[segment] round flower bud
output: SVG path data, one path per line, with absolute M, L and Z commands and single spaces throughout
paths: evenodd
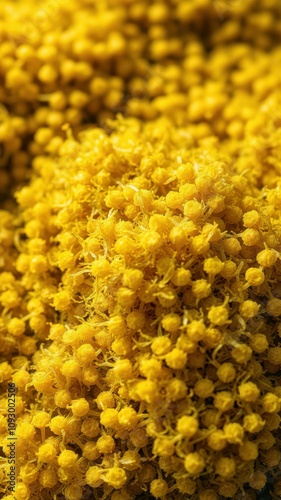
M 236 464 L 234 459 L 226 457 L 222 457 L 217 460 L 215 469 L 216 473 L 217 474 L 223 478 L 230 478 L 234 476 L 236 471 Z
M 268 350 L 267 357 L 268 361 L 274 365 L 280 365 L 281 363 L 281 347 L 273 347 Z
M 260 490 L 265 486 L 267 481 L 267 477 L 265 473 L 261 471 L 257 470 L 251 475 L 251 476 L 249 480 L 249 484 L 251 487 L 252 488 L 259 491 Z
M 199 424 L 197 419 L 193 416 L 184 416 L 180 417 L 177 423 L 177 431 L 182 435 L 187 438 L 191 438 L 195 435 L 199 428 Z
M 216 451 L 220 451 L 226 447 L 227 443 L 224 432 L 220 429 L 216 430 L 215 430 L 208 436 L 207 441 L 208 445 L 212 450 Z
M 246 319 L 248 319 L 252 318 L 257 314 L 258 314 L 260 307 L 260 305 L 255 302 L 251 300 L 246 300 L 240 305 L 239 310 L 240 314 Z
M 269 249 L 265 249 L 258 253 L 256 258 L 258 263 L 263 267 L 268 268 L 268 267 L 272 267 L 276 262 L 278 258 L 278 255 L 276 251 Z
M 114 466 L 106 472 L 105 479 L 106 483 L 116 489 L 120 489 L 121 488 L 126 484 L 127 480 L 127 476 L 126 472 L 122 468 Z
M 150 485 L 150 493 L 156 498 L 164 498 L 167 493 L 168 489 L 168 485 L 166 481 L 162 479 L 156 479 L 152 481 Z
M 219 326 L 223 326 L 229 322 L 228 316 L 228 312 L 227 308 L 223 305 L 219 306 L 212 306 L 208 313 L 208 318 L 212 324 Z
M 79 398 L 79 399 L 72 401 L 72 403 L 70 407 L 74 416 L 78 417 L 82 417 L 86 415 L 89 411 L 90 407 L 88 401 L 84 398 Z
M 201 379 L 195 383 L 194 390 L 195 393 L 198 397 L 206 399 L 212 395 L 214 390 L 214 385 L 212 381 L 208 379 Z
M 174 348 L 166 355 L 165 360 L 168 367 L 173 369 L 176 370 L 180 370 L 184 368 L 185 368 L 187 361 L 187 354 L 181 350 L 177 348 Z
M 267 313 L 274 317 L 277 317 L 281 315 L 281 300 L 277 298 L 272 298 L 274 299 L 270 299 L 267 303 L 266 308 Z
M 262 399 L 262 404 L 265 411 L 269 413 L 277 413 L 280 411 L 281 407 L 281 398 L 280 398 L 273 393 L 268 392 Z
M 56 449 L 52 444 L 48 443 L 47 443 L 40 446 L 38 451 L 37 453 L 38 461 L 42 463 L 50 463 L 54 461 L 56 457 L 57 454 Z
M 244 431 L 242 426 L 240 424 L 236 423 L 227 423 L 229 424 L 225 424 L 223 429 L 224 431 L 226 440 L 231 444 L 241 444 L 243 440 L 244 435 Z
M 58 463 L 60 467 L 65 468 L 70 468 L 74 467 L 77 461 L 78 457 L 78 456 L 74 451 L 70 450 L 65 450 L 61 452 L 58 458 Z
M 186 455 L 184 462 L 184 466 L 187 472 L 191 475 L 197 475 L 204 471 L 205 465 L 204 457 L 197 452 L 193 452 Z
M 265 279 L 265 276 L 262 270 L 253 267 L 249 267 L 251 268 L 248 268 L 245 274 L 245 278 L 249 285 L 252 286 L 258 286 L 262 285 Z
M 252 350 L 257 353 L 263 353 L 268 347 L 268 342 L 267 337 L 263 334 L 258 333 L 251 336 L 249 344 Z
M 232 363 L 226 362 L 225 362 L 218 368 L 217 373 L 219 380 L 225 383 L 229 383 L 233 381 L 235 379 L 236 375 L 236 371 Z
M 157 337 L 153 340 L 151 345 L 151 349 L 154 354 L 158 356 L 162 356 L 166 354 L 171 350 L 172 344 L 171 339 L 167 336 L 160 336 L 162 337 Z
M 164 329 L 170 333 L 172 333 L 177 332 L 179 328 L 181 325 L 181 318 L 178 314 L 170 313 L 172 314 L 165 315 L 161 323 Z
M 255 442 L 245 440 L 244 442 L 239 445 L 238 451 L 240 458 L 245 461 L 249 461 L 256 460 L 258 456 L 258 446 Z
M 243 426 L 246 431 L 251 433 L 255 433 L 259 432 L 264 428 L 265 424 L 265 422 L 259 414 L 255 413 L 251 413 L 251 414 L 245 416 L 243 422 Z
M 260 395 L 260 391 L 257 385 L 252 382 L 247 382 L 240 384 L 238 387 L 238 392 L 240 397 L 243 401 L 250 402 L 255 402 L 259 396 Z

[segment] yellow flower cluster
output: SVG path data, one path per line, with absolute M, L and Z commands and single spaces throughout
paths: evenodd
M 222 139 L 228 138 L 235 143 L 244 137 L 255 137 L 266 127 L 270 133 L 280 121 L 280 106 L 279 69 L 281 62 L 281 51 L 276 42 L 280 32 L 280 6 L 278 0 L 113 0 L 45 0 L 42 4 L 36 0 L 16 0 L 4 0 L 0 15 L 0 102 L 0 142 L 3 146 L 0 162 L 0 191 L 5 192 L 9 183 L 20 184 L 29 177 L 28 167 L 33 157 L 43 154 L 56 155 L 64 139 L 63 125 L 68 122 L 76 133 L 82 125 L 94 122 L 106 127 L 106 119 L 119 112 L 148 121 L 164 114 L 178 124 L 188 121 L 190 131 L 197 139 L 213 134 Z M 269 178 L 273 167 L 269 158 Z
M 246 176 L 238 175 L 226 147 L 218 148 L 211 137 L 195 148 L 185 127 L 176 128 L 166 117 L 146 124 L 136 119 L 120 119 L 111 123 L 111 135 L 98 128 L 81 133 L 78 142 L 69 134 L 56 160 L 37 156 L 36 171 L 30 183 L 15 194 L 21 209 L 18 224 L 20 253 L 14 263 L 16 272 L 2 272 L 0 301 L 3 308 L 2 347 L 13 362 L 1 364 L 2 380 L 13 379 L 18 389 L 18 413 L 17 436 L 19 488 L 25 488 L 25 498 L 34 493 L 45 499 L 49 490 L 63 493 L 65 500 L 80 500 L 90 487 L 101 498 L 133 498 L 148 488 L 155 498 L 183 498 L 186 494 L 203 499 L 238 497 L 249 478 L 251 487 L 258 490 L 266 483 L 266 471 L 280 464 L 279 436 L 281 398 L 279 370 L 281 355 L 278 339 L 280 308 L 280 208 L 275 206 L 269 218 L 270 200 L 278 197 L 280 179 L 272 189 L 255 187 Z M 247 229 L 253 229 L 256 238 L 245 241 Z M 8 451 L 4 432 L 2 446 Z
M 15 188 L 16 209 L 11 190 L 0 206 L 0 444 L 2 448 L 0 492 L 4 500 L 82 500 L 89 497 L 105 500 L 136 500 L 143 497 L 167 500 L 217 500 L 227 498 L 253 500 L 266 483 L 269 470 L 275 478 L 274 499 L 280 495 L 281 327 L 281 152 L 280 77 L 281 51 L 275 43 L 281 31 L 280 0 L 179 0 L 48 0 L 41 8 L 35 0 L 13 2 L 5 1 L 0 16 L 0 141 L 3 145 L 0 174 L 0 185 L 5 195 L 10 182 Z M 12 380 L 17 387 L 17 482 L 14 494 L 7 492 L 9 444 L 7 433 L 7 386 Z

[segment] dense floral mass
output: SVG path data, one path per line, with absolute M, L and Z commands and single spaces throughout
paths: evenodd
M 254 500 L 270 478 L 273 499 L 280 499 L 281 323 L 281 113 L 280 66 L 281 8 L 279 0 L 158 0 L 154 2 L 127 0 L 49 0 L 43 5 L 31 0 L 5 1 L 0 16 L 0 137 L 2 152 L 0 182 L 2 192 L 0 216 L 0 465 L 2 500 L 138 500 L 142 499 L 185 500 Z M 16 387 L 16 487 L 9 492 L 9 448 L 7 390 L 12 381 Z

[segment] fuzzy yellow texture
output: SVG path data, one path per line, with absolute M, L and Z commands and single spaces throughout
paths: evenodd
M 20 208 L 15 212 L 9 200 L 0 213 L 0 263 L 1 409 L 6 416 L 7 383 L 13 379 L 17 386 L 17 457 L 19 470 L 16 500 L 53 497 L 56 491 L 66 500 L 81 500 L 89 489 L 99 498 L 134 499 L 144 491 L 156 498 L 180 499 L 190 494 L 193 499 L 241 498 L 241 487 L 250 479 L 251 493 L 260 489 L 265 473 L 280 464 L 280 325 L 280 253 L 281 249 L 280 178 L 280 94 L 277 69 L 281 56 L 274 39 L 281 29 L 277 0 L 224 3 L 206 0 L 154 3 L 109 0 L 98 4 L 71 0 L 43 19 L 37 2 L 19 2 L 17 11 L 7 1 L 1 15 L 1 97 L 5 107 L 1 108 L 0 138 L 4 146 L 0 185 L 7 189 L 9 170 L 16 184 L 26 179 L 30 157 L 33 171 L 30 182 L 15 194 Z M 2 450 L 8 455 L 5 418 L 0 422 Z M 105 127 L 81 132 L 81 124 L 95 121 Z M 206 18 L 214 23 L 209 35 L 203 35 Z M 118 112 L 132 117 L 124 120 Z
M 264 455 L 263 433 L 270 432 L 273 447 L 277 438 L 275 423 L 267 430 L 267 417 L 280 411 L 281 399 L 273 380 L 261 374 L 262 369 L 279 361 L 279 348 L 275 347 L 276 329 L 260 297 L 271 297 L 275 289 L 268 278 L 280 276 L 279 257 L 279 208 L 268 221 L 268 195 L 278 191 L 280 186 L 258 189 L 244 176 L 243 189 L 233 187 L 238 177 L 227 148 L 218 148 L 211 139 L 195 148 L 184 127 L 176 128 L 166 117 L 144 125 L 140 120 L 120 118 L 111 125 L 111 135 L 99 129 L 82 132 L 78 142 L 71 135 L 63 144 L 58 159 L 52 163 L 52 175 L 44 168 L 46 157 L 40 159 L 40 168 L 29 185 L 16 193 L 21 211 L 20 225 L 27 236 L 21 243 L 22 254 L 33 260 L 35 250 L 43 249 L 49 267 L 42 273 L 18 265 L 17 279 L 12 273 L 2 273 L 2 305 L 15 316 L 26 308 L 33 319 L 41 317 L 46 319 L 32 338 L 27 336 L 20 322 L 9 320 L 7 330 L 20 352 L 24 339 L 44 344 L 42 348 L 21 356 L 15 371 L 17 381 L 24 377 L 18 391 L 28 407 L 33 401 L 32 387 L 41 397 L 31 415 L 23 410 L 18 418 L 20 478 L 26 483 L 25 463 L 35 458 L 40 469 L 56 471 L 56 484 L 70 485 L 74 476 L 82 484 L 106 492 L 108 487 L 123 490 L 134 496 L 147 484 L 140 473 L 147 459 L 144 449 L 153 457 L 152 467 L 168 474 L 168 486 L 180 494 L 182 477 L 194 477 L 196 491 L 200 492 L 200 474 L 205 473 L 204 484 L 222 496 L 226 486 L 217 488 L 217 477 L 237 482 L 243 469 L 247 481 L 259 454 L 258 447 L 260 442 L 262 470 L 266 463 L 277 464 L 278 457 Z M 249 265 L 244 257 L 244 246 L 234 257 L 224 252 L 224 242 L 230 239 L 240 242 L 249 197 L 258 199 L 255 206 L 260 218 L 260 240 L 253 248 Z M 190 220 L 184 213 L 184 206 L 173 209 L 166 206 L 168 192 L 183 193 L 192 185 L 195 196 L 203 208 L 201 217 L 189 227 Z M 236 224 L 228 223 L 228 209 L 216 210 L 209 204 L 210 192 L 222 197 L 226 205 L 241 209 L 241 219 Z M 256 258 L 265 246 L 277 255 L 275 266 L 262 268 Z M 29 488 L 43 495 L 49 479 L 34 472 Z M 249 286 L 248 271 L 262 270 L 266 278 L 261 284 Z M 155 178 L 151 165 L 159 158 L 166 177 Z M 215 293 L 198 295 L 194 283 L 208 284 Z M 185 228 L 180 244 L 172 239 L 174 227 Z M 229 262 L 237 264 L 236 274 L 225 275 L 223 271 Z M 150 493 L 158 495 L 167 489 L 154 482 Z M 30 221 L 36 222 L 37 234 L 30 234 Z M 62 256 L 67 254 L 68 266 L 61 269 Z M 128 451 L 122 451 L 121 440 L 128 440 Z M 44 417 L 41 425 L 35 418 L 39 410 Z M 188 271 L 188 279 L 181 280 L 181 270 Z M 47 212 L 51 217 L 43 221 L 40 214 Z M 128 217 L 128 207 L 133 207 L 134 217 Z M 44 418 L 46 410 L 52 412 L 52 419 Z M 151 241 L 160 243 L 151 252 Z M 33 368 L 27 377 L 31 355 Z M 28 204 L 29 194 L 37 202 Z M 6 380 L 11 376 L 8 363 Z M 31 435 L 33 445 L 26 447 Z M 219 272 L 210 272 L 216 264 Z M 136 454 L 127 458 L 130 449 Z
M 280 97 L 278 69 L 281 57 L 276 41 L 280 31 L 280 6 L 278 0 L 249 0 L 244 2 L 223 0 L 165 0 L 161 2 L 145 0 L 92 0 L 48 0 L 42 5 L 34 0 L 18 0 L 16 10 L 11 0 L 4 0 L 0 16 L 0 44 L 1 70 L 0 93 L 0 141 L 4 143 L 0 165 L 0 191 L 5 194 L 8 186 L 20 184 L 26 180 L 31 160 L 40 154 L 56 155 L 64 138 L 63 125 L 68 122 L 77 133 L 86 124 L 97 123 L 106 127 L 106 119 L 115 116 L 117 112 L 150 121 L 163 114 L 170 117 L 177 124 L 188 121 L 190 132 L 198 138 L 213 134 L 221 139 L 229 139 L 233 145 L 245 137 L 253 138 L 266 128 L 267 132 L 261 150 L 266 149 L 267 139 L 280 120 Z M 267 178 L 271 177 L 274 166 L 269 158 Z M 252 161 L 248 161 L 240 169 L 251 168 Z M 262 175 L 256 167 L 255 178 Z

